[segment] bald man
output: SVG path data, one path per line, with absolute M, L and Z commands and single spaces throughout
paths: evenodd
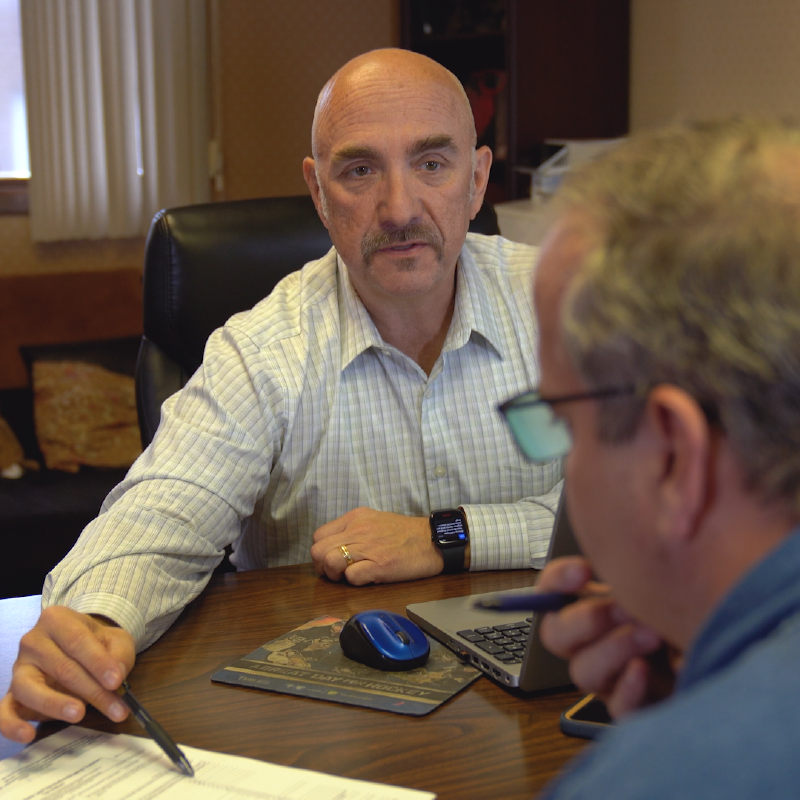
M 492 160 L 488 147 L 477 148 L 474 125 L 465 91 L 451 73 L 421 54 L 384 49 L 360 56 L 343 67 L 321 91 L 313 120 L 312 157 L 303 161 L 304 176 L 334 246 L 326 256 L 287 278 L 252 311 L 237 315 L 210 337 L 202 366 L 182 391 L 165 403 L 157 436 L 45 584 L 42 617 L 22 641 L 10 692 L 0 703 L 0 733 L 18 741 L 29 741 L 36 731 L 27 721 L 49 717 L 74 722 L 83 717 L 87 700 L 115 721 L 127 715 L 113 691 L 134 664 L 135 653 L 155 641 L 205 585 L 229 543 L 239 570 L 312 561 L 320 575 L 358 585 L 423 578 L 447 571 L 530 567 L 545 555 L 560 488 L 560 461 L 534 466 L 521 457 L 495 409 L 500 402 L 537 382 L 536 337 L 528 294 L 535 252 L 526 246 L 466 232 L 482 203 Z M 448 533 L 459 519 L 464 537 Z

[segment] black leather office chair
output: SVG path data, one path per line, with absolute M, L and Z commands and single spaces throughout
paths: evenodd
M 306 262 L 322 257 L 332 245 L 329 237 L 317 214 L 310 196 L 296 196 L 203 204 L 163 210 L 155 216 L 146 242 L 143 291 L 144 331 L 136 367 L 136 397 L 142 443 L 147 446 L 157 431 L 162 401 L 182 387 L 201 362 L 207 337 L 233 314 L 250 308 L 267 295 L 284 276 L 301 268 Z M 496 215 L 490 204 L 485 204 L 469 229 L 484 234 L 499 234 Z

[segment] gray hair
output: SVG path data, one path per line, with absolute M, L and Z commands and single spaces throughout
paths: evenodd
M 555 201 L 560 212 L 586 214 L 599 236 L 567 292 L 561 320 L 564 341 L 578 375 L 592 388 L 638 386 L 636 395 L 602 400 L 598 434 L 606 441 L 623 441 L 636 433 L 648 390 L 661 382 L 676 385 L 694 397 L 712 423 L 721 425 L 742 462 L 749 486 L 769 501 L 783 499 L 800 511 L 800 128 L 775 122 L 733 120 L 657 131 L 633 138 L 600 160 L 569 177 Z

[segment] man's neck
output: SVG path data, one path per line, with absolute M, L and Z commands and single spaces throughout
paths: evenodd
M 395 347 L 414 361 L 429 375 L 440 355 L 450 327 L 455 307 L 455 290 L 446 304 L 439 302 L 393 304 L 384 308 L 367 308 L 381 336 L 386 343 Z
M 798 523 L 797 515 L 781 502 L 768 502 L 756 496 L 742 484 L 737 492 L 728 490 L 717 505 L 717 512 L 712 512 L 706 522 L 704 534 L 696 539 L 692 546 L 691 562 L 695 567 L 686 571 L 687 579 L 682 588 L 680 617 L 684 624 L 682 635 L 675 639 L 684 649 L 689 646 L 714 610 L 744 575 L 776 548 L 782 544 Z
M 443 291 L 432 292 L 422 296 L 399 297 L 378 295 L 367 290 L 362 292 L 353 284 L 355 290 L 384 341 L 409 357 L 430 375 L 445 343 L 455 309 L 456 279 L 455 275 Z

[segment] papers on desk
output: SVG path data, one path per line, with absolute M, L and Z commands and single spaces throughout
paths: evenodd
M 51 800 L 83 800 L 88 797 L 104 800 L 171 800 L 175 798 L 198 800 L 239 800 L 310 800 L 430 800 L 436 797 L 430 793 L 332 776 L 312 771 L 275 765 L 257 760 L 181 746 L 195 771 L 195 778 L 186 777 L 175 768 L 152 740 L 124 734 L 112 735 L 73 726 L 52 735 L 0 763 L 0 796 L 5 800 L 27 800 L 39 797 Z

